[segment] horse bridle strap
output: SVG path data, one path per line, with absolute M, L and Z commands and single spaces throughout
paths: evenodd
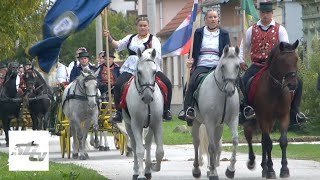
M 213 73 L 215 81 L 217 86 L 220 91 L 226 93 L 225 90 L 225 88 L 228 82 L 231 82 L 234 86 L 235 88 L 236 84 L 237 79 L 226 79 L 224 75 L 222 75 L 222 79 L 224 83 L 223 85 L 220 84 L 216 77 L 215 72 L 215 70 Z
M 140 80 L 138 76 L 137 77 L 138 85 L 141 87 L 139 91 L 137 84 L 136 85 L 136 80 L 135 82 L 136 88 L 140 96 L 146 89 L 150 88 L 149 89 L 153 92 L 152 93 L 156 90 L 154 89 L 156 81 L 155 82 L 155 79 L 153 83 L 150 83 L 140 84 Z M 155 61 L 151 60 L 152 59 L 148 59 L 144 61 L 150 61 L 154 63 L 155 65 Z
M 297 73 L 298 72 L 289 72 L 282 77 L 281 82 L 273 76 L 270 70 L 269 69 L 269 74 L 268 72 L 269 78 L 270 76 L 272 80 L 283 89 L 285 86 L 286 88 L 286 82 L 285 84 L 286 80 L 286 77 L 290 76 L 295 77 Z

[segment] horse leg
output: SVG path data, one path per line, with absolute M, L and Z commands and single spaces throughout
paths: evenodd
M 210 158 L 209 168 L 209 172 L 208 177 L 209 175 L 209 180 L 217 180 L 219 179 L 216 168 L 216 160 L 217 146 L 219 146 L 219 143 L 215 144 L 221 139 L 219 137 L 215 137 L 216 135 L 213 128 L 211 128 L 215 126 L 214 125 L 208 124 L 206 124 L 206 128 L 208 137 L 208 144 L 209 142 L 208 150 Z M 223 128 L 223 125 L 221 125 L 222 127 L 220 128 Z M 217 129 L 216 127 L 215 129 Z M 215 139 L 216 138 L 218 139 Z
M 89 156 L 86 149 L 86 141 L 88 133 L 89 127 L 90 129 L 91 121 L 88 120 L 84 122 L 84 127 L 82 127 L 81 132 L 82 136 L 82 140 L 80 135 L 79 141 L 81 141 L 80 148 L 80 154 L 79 158 L 80 160 L 84 160 L 89 159 Z
M 104 142 L 104 151 L 110 151 L 110 148 L 108 144 L 107 133 L 103 131 L 101 131 L 102 136 L 103 134 Z
M 249 170 L 253 170 L 255 167 L 255 155 L 253 151 L 252 143 L 253 127 L 249 125 L 248 126 L 244 126 L 244 132 L 246 140 L 247 140 L 249 153 L 249 161 L 247 163 L 247 167 Z
M 76 128 L 76 124 L 79 124 L 73 121 L 75 120 L 69 120 L 69 123 L 71 124 L 69 124 L 73 139 L 72 150 L 73 148 L 72 158 L 74 159 L 78 159 L 79 151 L 79 141 L 77 135 L 78 132 L 77 131 L 78 129 Z
M 193 121 L 192 132 L 192 138 L 194 149 L 194 153 L 195 153 L 193 165 L 194 167 L 192 171 L 193 177 L 198 178 L 201 176 L 201 171 L 199 167 L 199 148 L 200 142 L 199 133 L 199 129 L 201 124 L 197 121 Z
M 153 130 L 154 131 L 154 135 L 156 146 L 156 164 L 153 164 L 152 169 L 152 170 L 156 171 L 160 171 L 161 167 L 161 162 L 164 156 L 163 144 L 162 135 L 162 118 L 157 121 L 158 123 Z M 149 131 L 152 131 L 150 128 Z
M 137 179 L 139 172 L 138 173 L 139 168 L 138 163 L 136 151 L 136 143 L 133 132 L 131 128 L 131 125 L 126 123 L 125 124 L 126 130 L 128 135 L 129 135 L 131 142 L 131 144 L 133 152 L 134 158 L 134 162 L 133 171 L 134 171 L 133 175 L 133 179 Z
M 282 178 L 286 178 L 290 176 L 290 174 L 289 170 L 287 166 L 288 162 L 287 163 L 286 151 L 288 143 L 287 136 L 288 123 L 284 123 L 289 121 L 279 121 L 281 122 L 281 126 L 280 129 L 281 135 L 279 141 L 282 152 L 282 159 L 281 161 L 282 167 L 280 171 L 280 177 Z M 289 119 L 288 117 L 287 119 Z
M 272 147 L 273 147 L 271 138 L 270 137 L 268 132 L 262 132 L 262 142 L 264 147 L 263 147 L 266 151 L 268 157 L 267 160 L 267 171 L 266 178 L 269 179 L 275 179 L 276 177 L 275 172 L 273 168 L 273 164 L 271 155 Z
M 32 129 L 35 130 L 37 129 L 37 119 L 34 113 L 32 111 L 30 115 L 31 116 L 32 122 Z
M 232 140 L 233 148 L 232 155 L 230 160 L 230 164 L 227 169 L 225 174 L 226 174 L 227 177 L 231 179 L 234 178 L 235 169 L 236 157 L 237 149 L 239 140 L 238 133 L 238 117 L 233 121 L 229 124 L 229 128 L 232 135 Z M 222 141 L 220 138 L 220 142 L 222 143 Z
M 152 164 L 151 157 L 151 147 L 153 135 L 153 130 L 149 128 L 147 135 L 146 133 L 145 142 L 146 155 L 145 166 L 145 175 L 147 179 L 151 179 L 151 168 Z
M 143 160 L 145 152 L 145 149 L 143 145 L 143 140 L 142 135 L 143 129 L 139 125 L 132 123 L 132 129 L 134 136 L 134 138 L 136 142 L 136 153 L 138 161 L 139 170 L 139 174 L 138 179 L 142 179 L 145 178 L 144 173 L 144 167 Z M 137 121 L 130 119 L 134 122 L 136 122 Z
M 8 133 L 10 129 L 10 119 L 8 117 L 4 117 L 2 121 L 3 123 L 3 127 L 5 134 L 6 147 L 9 147 L 9 133 Z
M 102 143 L 102 141 L 103 131 L 99 131 L 99 143 L 98 141 L 99 147 L 98 146 L 99 150 L 100 151 L 104 151 L 104 147 Z
M 262 160 L 261 164 L 262 170 L 262 177 L 266 177 L 267 175 L 268 168 L 267 165 L 267 155 L 266 148 L 263 142 L 264 141 L 263 136 L 261 140 L 262 156 Z

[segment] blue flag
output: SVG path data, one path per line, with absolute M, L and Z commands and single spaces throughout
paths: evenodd
M 48 12 L 45 18 L 43 28 L 43 40 L 37 43 L 30 48 L 28 52 L 31 56 L 38 56 L 38 60 L 40 68 L 45 72 L 48 73 L 52 67 L 57 61 L 61 46 L 64 40 L 73 32 L 77 32 L 87 27 L 101 12 L 105 7 L 109 5 L 110 0 L 56 0 L 55 4 L 52 7 Z

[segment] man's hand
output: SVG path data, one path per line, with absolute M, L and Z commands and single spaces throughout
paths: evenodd
M 240 68 L 242 71 L 246 71 L 247 69 L 247 67 L 246 63 L 240 63 Z
M 103 33 L 105 37 L 108 37 L 108 42 L 111 43 L 112 43 L 114 39 L 112 37 L 109 32 L 109 30 L 104 29 Z
M 191 59 L 188 59 L 187 63 L 187 67 L 190 68 L 191 68 L 194 61 L 192 57 Z

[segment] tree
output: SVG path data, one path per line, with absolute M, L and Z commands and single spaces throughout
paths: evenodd
M 0 61 L 6 58 L 16 58 L 19 56 L 24 55 L 24 50 L 29 46 L 40 39 L 42 33 L 38 30 L 42 29 L 42 25 L 44 16 L 48 9 L 50 4 L 45 0 L 20 1 L 14 0 L 7 0 L 5 1 L 0 1 L 0 51 Z

